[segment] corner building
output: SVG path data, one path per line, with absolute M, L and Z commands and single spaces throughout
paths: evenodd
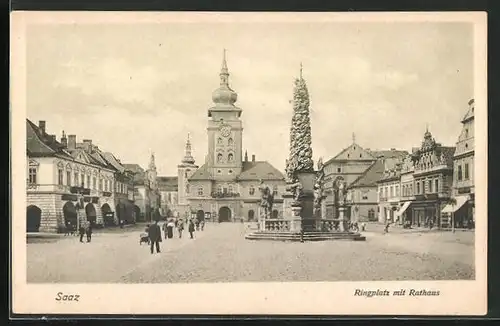
M 260 194 L 258 189 L 261 179 L 273 189 L 275 206 L 272 214 L 274 218 L 282 217 L 281 205 L 282 201 L 281 195 L 285 190 L 285 182 L 283 174 L 266 161 L 256 161 L 254 154 L 249 162 L 247 153 L 243 158 L 242 142 L 243 140 L 242 109 L 234 105 L 237 100 L 237 93 L 229 87 L 229 73 L 224 53 L 220 77 L 220 86 L 212 94 L 213 105 L 208 111 L 208 124 L 207 128 L 208 142 L 208 152 L 205 158 L 205 163 L 200 167 L 196 166 L 191 156 L 191 145 L 188 140 L 186 147 L 186 154 L 179 168 L 179 201 L 180 207 L 187 201 L 191 216 L 208 218 L 218 222 L 241 220 L 257 220 L 260 201 Z

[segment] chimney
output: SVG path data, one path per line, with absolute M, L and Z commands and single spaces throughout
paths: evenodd
M 83 147 L 86 152 L 90 152 L 92 145 L 92 140 L 86 139 L 85 139 L 83 141 Z
M 55 143 L 56 141 L 56 135 L 52 135 L 54 134 L 50 135 L 49 136 L 51 143 Z
M 76 135 L 68 135 L 68 149 L 72 150 L 76 149 Z
M 65 133 L 64 130 L 62 132 L 61 143 L 65 149 L 68 145 L 68 141 Z
M 395 148 L 391 148 L 391 151 L 395 151 L 396 149 Z
M 469 100 L 468 105 L 471 106 L 474 104 L 474 99 L 470 99 L 472 100 Z
M 248 162 L 248 155 L 246 150 L 245 152 L 244 161 L 247 162 Z
M 40 120 L 39 123 L 39 128 L 42 132 L 42 134 L 45 134 L 46 130 L 46 121 L 42 120 Z
M 253 154 L 252 157 L 252 162 L 255 162 L 255 154 Z

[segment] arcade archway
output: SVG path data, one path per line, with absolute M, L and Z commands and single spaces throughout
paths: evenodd
M 26 228 L 27 232 L 39 232 L 40 225 L 41 221 L 41 209 L 36 206 L 32 205 L 31 205 L 27 207 L 27 213 Z
M 253 221 L 255 217 L 255 211 L 253 210 L 249 210 L 248 213 L 248 221 Z
M 70 226 L 71 225 L 76 227 L 76 226 L 78 222 L 77 213 L 75 205 L 71 202 L 66 202 L 64 206 L 63 207 L 63 211 L 64 221 L 66 226 Z
M 199 222 L 200 221 L 204 220 L 205 216 L 205 214 L 203 210 L 198 210 L 196 214 L 196 218 Z
M 93 204 L 91 203 L 90 203 L 85 206 L 85 210 L 87 219 L 90 223 L 95 224 L 96 222 L 96 216 L 97 216 L 95 208 Z
M 219 222 L 230 222 L 231 220 L 231 210 L 227 207 L 224 206 L 219 209 Z

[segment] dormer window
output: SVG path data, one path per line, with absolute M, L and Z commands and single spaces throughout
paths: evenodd
M 228 162 L 233 162 L 234 157 L 233 154 L 229 153 L 231 154 L 228 154 Z
M 222 138 L 219 137 L 217 140 L 217 144 L 220 145 L 222 145 L 222 141 L 223 143 Z
M 220 153 L 218 154 L 217 155 L 217 161 L 218 163 L 222 162 L 222 157 L 224 156 Z

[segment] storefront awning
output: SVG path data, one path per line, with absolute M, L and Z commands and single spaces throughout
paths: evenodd
M 468 201 L 469 197 L 467 196 L 457 196 L 455 197 L 456 201 L 456 204 L 447 204 L 443 209 L 441 212 L 444 213 L 452 213 L 458 210 L 459 209 Z
M 408 202 L 405 202 L 401 208 L 394 214 L 397 216 L 399 216 L 403 214 L 410 205 L 411 203 L 411 201 L 406 201 Z

